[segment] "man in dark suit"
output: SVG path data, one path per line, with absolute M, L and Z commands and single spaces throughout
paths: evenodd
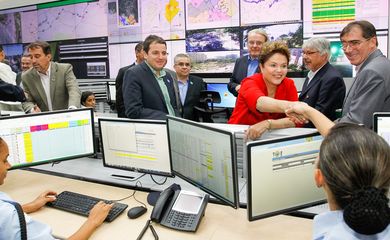
M 32 61 L 30 56 L 26 54 L 24 54 L 21 58 L 21 70 L 16 76 L 16 85 L 19 86 L 21 85 L 22 78 L 21 77 L 22 73 L 27 71 L 28 70 L 32 67 Z
M 186 54 L 177 54 L 174 59 L 174 68 L 176 72 L 178 88 L 180 99 L 180 103 L 182 107 L 181 116 L 186 119 L 196 120 L 194 112 L 194 106 L 199 105 L 200 92 L 205 89 L 205 84 L 202 78 L 195 76 L 190 75 L 191 66 L 191 62 L 190 57 Z
M 268 35 L 264 30 L 260 29 L 254 29 L 248 32 L 247 43 L 249 54 L 242 57 L 236 60 L 232 75 L 228 84 L 228 89 L 233 95 L 237 97 L 241 85 L 240 84 L 243 79 L 254 74 L 255 73 L 259 72 L 259 61 L 258 59 L 260 55 L 263 44 L 268 41 Z
M 303 60 L 306 67 L 310 70 L 306 79 L 305 80 L 301 93 L 299 97 L 299 101 L 302 101 L 321 112 L 331 120 L 333 121 L 337 118 L 336 109 L 341 109 L 346 91 L 345 83 L 341 75 L 328 61 L 330 57 L 330 42 L 324 38 L 311 38 L 303 44 L 302 48 L 303 50 Z M 311 122 L 306 125 L 306 127 L 314 127 Z
M 168 74 L 163 69 L 167 62 L 167 48 L 165 40 L 158 36 L 154 35 L 149 35 L 144 42 L 144 48 L 145 62 L 130 68 L 126 71 L 123 83 L 123 95 L 126 117 L 136 119 L 158 119 L 165 120 L 167 115 L 179 115 L 176 104 L 174 88 L 174 81 L 170 74 Z
M 132 64 L 119 69 L 118 74 L 116 78 L 116 107 L 118 115 L 118 117 L 126 117 L 125 113 L 125 109 L 123 100 L 123 96 L 122 89 L 124 76 L 126 71 L 130 68 L 143 62 L 144 61 L 143 46 L 143 41 L 142 41 L 135 45 L 135 51 L 136 61 Z
M 6 82 L 0 79 L 0 101 L 17 101 L 22 102 L 26 100 L 26 98 L 23 91 L 20 87 L 14 85 Z

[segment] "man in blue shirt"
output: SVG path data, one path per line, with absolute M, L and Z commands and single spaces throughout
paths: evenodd
M 196 120 L 194 112 L 194 106 L 199 105 L 200 92 L 205 89 L 205 84 L 202 78 L 195 76 L 190 75 L 191 66 L 191 62 L 190 57 L 186 54 L 177 54 L 174 59 L 174 68 L 176 72 L 180 101 L 182 108 L 181 116 L 186 119 Z
M 228 85 L 228 89 L 233 95 L 237 97 L 241 85 L 240 84 L 243 79 L 256 73 L 259 71 L 259 61 L 258 59 L 260 55 L 263 44 L 268 41 L 268 35 L 264 30 L 260 29 L 254 29 L 248 32 L 247 43 L 249 54 L 242 57 L 236 60 L 232 75 L 230 81 Z

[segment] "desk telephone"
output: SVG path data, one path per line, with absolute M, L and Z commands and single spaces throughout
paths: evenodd
M 196 231 L 201 219 L 204 215 L 205 210 L 208 202 L 209 196 L 208 194 L 203 195 L 203 196 L 193 192 L 181 190 L 174 190 L 170 187 L 162 192 L 155 205 L 151 214 L 151 220 L 167 227 L 179 230 L 186 231 Z

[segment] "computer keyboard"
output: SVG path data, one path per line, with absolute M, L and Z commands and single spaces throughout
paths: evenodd
M 46 205 L 55 208 L 82 215 L 84 216 L 88 216 L 90 211 L 97 202 L 102 201 L 108 203 L 112 203 L 109 201 L 73 192 L 68 191 L 64 191 L 57 195 L 57 199 L 55 201 L 47 203 Z M 126 204 L 115 202 L 113 206 L 105 220 L 105 221 L 109 222 L 113 221 L 117 217 L 126 209 L 128 205 Z

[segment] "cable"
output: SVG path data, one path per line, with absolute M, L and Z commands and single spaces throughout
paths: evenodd
M 141 204 L 146 208 L 147 208 L 146 204 L 145 204 L 137 199 L 136 198 L 135 196 L 136 190 L 134 190 L 133 195 L 134 200 L 139 203 Z M 142 183 L 139 181 L 136 182 L 136 187 L 139 182 L 140 188 L 142 188 Z
M 167 179 L 167 177 L 164 178 L 166 179 L 162 182 L 158 182 L 154 179 L 152 174 L 150 174 L 150 176 L 154 183 L 156 183 L 158 185 L 162 185 L 166 183 Z
M 134 189 L 131 195 L 128 196 L 120 199 L 109 200 L 109 201 L 116 202 L 122 201 L 130 198 L 133 197 L 135 201 L 141 204 L 146 208 L 147 208 L 146 204 L 142 202 L 137 199 L 136 200 L 135 194 L 137 191 L 138 190 Z M 140 189 L 141 187 L 142 189 L 142 183 L 139 181 L 137 181 L 135 185 L 137 188 L 139 184 Z

